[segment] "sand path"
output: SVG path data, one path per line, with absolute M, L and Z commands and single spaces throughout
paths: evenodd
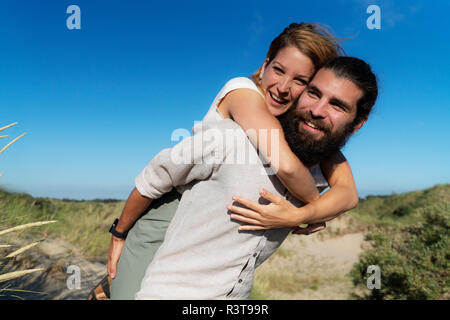
M 364 233 L 363 226 L 359 225 L 353 218 L 347 215 L 342 216 L 328 223 L 326 230 L 308 236 L 300 235 L 290 235 L 277 252 L 256 270 L 255 279 L 255 284 L 260 294 L 267 298 L 274 299 L 331 299 L 348 299 L 350 294 L 354 289 L 348 273 L 357 261 L 359 255 L 367 244 L 364 241 Z

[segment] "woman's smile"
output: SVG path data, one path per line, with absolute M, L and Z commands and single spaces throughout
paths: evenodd
M 269 91 L 269 96 L 271 100 L 270 103 L 274 106 L 283 106 L 283 107 L 287 105 L 290 101 L 290 100 L 285 99 L 281 98 L 275 94 Z

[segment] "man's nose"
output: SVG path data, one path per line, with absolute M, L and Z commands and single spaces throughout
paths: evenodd
M 311 115 L 315 118 L 325 118 L 327 114 L 327 108 L 328 104 L 327 103 L 324 99 L 320 99 L 319 101 L 310 107 L 310 111 Z

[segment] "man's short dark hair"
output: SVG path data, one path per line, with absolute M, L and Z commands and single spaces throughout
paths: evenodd
M 378 92 L 377 78 L 372 71 L 370 65 L 360 59 L 353 57 L 337 57 L 326 62 L 322 67 L 323 68 L 331 70 L 338 77 L 344 78 L 350 81 L 360 88 L 364 93 L 357 103 L 357 113 L 353 124 L 355 125 L 367 119 L 377 98 Z

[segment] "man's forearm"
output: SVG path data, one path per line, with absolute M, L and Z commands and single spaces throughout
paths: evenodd
M 119 222 L 116 227 L 116 230 L 120 232 L 128 232 L 135 222 L 146 209 L 151 205 L 152 199 L 142 196 L 136 188 L 134 188 L 126 202 L 125 206 L 119 219 Z

